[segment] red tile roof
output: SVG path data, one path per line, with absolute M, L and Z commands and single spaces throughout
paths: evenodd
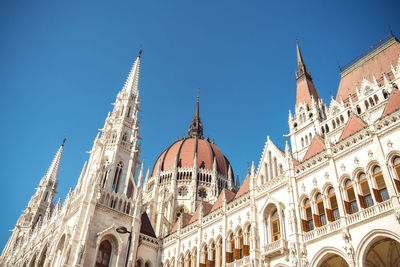
M 362 129 L 367 126 L 361 119 L 357 117 L 353 114 L 351 114 L 349 119 L 346 124 L 339 140 L 341 141 L 342 140 L 354 134 Z
M 377 79 L 383 81 L 382 77 L 382 73 L 386 74 L 389 80 L 393 79 L 393 75 L 391 71 L 391 64 L 396 67 L 400 52 L 400 43 L 391 39 L 383 44 L 355 63 L 356 64 L 360 64 L 352 70 L 350 68 L 348 74 L 345 69 L 340 82 L 337 95 L 335 100 L 340 101 L 340 97 L 342 97 L 344 101 L 348 99 L 349 94 L 353 96 L 353 101 L 357 100 L 356 95 L 356 88 L 360 89 L 363 78 L 373 83 L 373 75 Z M 388 48 L 384 46 L 389 44 Z M 368 59 L 364 62 L 363 62 L 364 59 Z M 367 56 L 373 56 L 370 58 Z
M 227 202 L 228 203 L 235 197 L 235 193 L 227 189 L 223 189 L 220 194 L 218 198 L 214 204 L 211 210 L 211 212 L 221 207 L 222 207 L 223 203 L 223 198 L 225 194 Z
M 299 80 L 297 83 L 297 91 L 296 102 L 296 106 L 302 103 L 306 103 L 308 107 L 311 107 L 311 95 L 316 102 L 319 98 L 318 94 L 312 81 L 307 78 L 306 78 Z
M 237 193 L 235 197 L 236 198 L 240 197 L 240 196 L 245 194 L 245 193 L 249 192 L 250 175 L 248 174 L 242 184 L 242 185 Z
M 147 235 L 151 237 L 156 237 L 155 233 L 150 221 L 146 212 L 144 212 L 141 216 L 141 224 L 140 233 Z
M 189 224 L 192 217 L 191 215 L 184 213 L 178 218 L 178 219 L 175 223 L 173 227 L 170 232 L 171 233 L 176 232 L 178 229 L 180 219 L 181 221 L 181 228 L 182 228 Z
M 315 135 L 310 146 L 305 155 L 303 161 L 304 161 L 325 150 L 326 148 L 323 139 L 317 135 Z
M 201 205 L 199 205 L 196 210 L 195 212 L 191 218 L 188 224 L 190 224 L 198 220 L 200 213 Z M 212 207 L 212 205 L 211 204 L 207 202 L 203 202 L 203 216 L 205 216 L 211 211 Z
M 399 109 L 400 107 L 400 92 L 395 89 L 393 89 L 388 102 L 386 106 L 382 115 L 382 117 L 384 117 L 389 114 Z

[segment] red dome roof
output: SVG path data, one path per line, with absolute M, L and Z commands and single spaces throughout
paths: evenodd
M 165 171 L 175 168 L 174 163 L 183 168 L 188 167 L 193 167 L 195 155 L 197 151 L 197 167 L 203 169 L 212 170 L 214 158 L 216 158 L 217 172 L 226 177 L 228 176 L 228 168 L 231 168 L 232 174 L 232 180 L 234 176 L 232 168 L 230 167 L 230 163 L 217 146 L 205 139 L 194 137 L 185 137 L 185 138 L 174 143 L 161 153 L 153 167 L 152 174 L 156 173 L 159 165 L 161 171 Z

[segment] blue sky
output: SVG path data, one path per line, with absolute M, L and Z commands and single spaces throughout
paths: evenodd
M 152 166 L 159 153 L 187 131 L 194 111 L 196 88 L 200 87 L 200 109 L 205 135 L 213 139 L 230 161 L 236 174 L 243 180 L 250 162 L 258 163 L 267 135 L 283 149 L 287 132 L 288 109 L 293 109 L 295 103 L 296 37 L 299 38 L 306 65 L 310 70 L 320 96 L 329 104 L 331 95 L 336 95 L 340 77 L 337 64 L 345 64 L 388 34 L 390 24 L 395 34 L 400 34 L 399 3 L 395 1 L 166 1 L 37 1 L 12 1 L 0 2 L 0 93 L 1 105 L 0 158 L 3 184 L 0 194 L 2 219 L 0 223 L 0 248 L 4 246 L 21 212 L 26 206 L 41 178 L 45 173 L 63 138 L 67 138 L 59 176 L 58 197 L 64 198 L 70 187 L 74 186 L 95 137 L 125 80 L 140 47 L 143 48 L 141 75 L 142 156 L 146 166 Z

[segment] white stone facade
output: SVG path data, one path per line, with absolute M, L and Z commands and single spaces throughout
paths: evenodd
M 53 205 L 57 182 L 57 175 L 62 153 L 62 146 L 24 212 L 18 221 L 0 259 L 0 266 L 125 266 L 126 259 L 129 266 L 166 266 L 170 267 L 239 266 L 400 266 L 400 91 L 400 42 L 394 37 L 387 39 L 342 72 L 342 78 L 380 56 L 380 64 L 387 64 L 386 50 L 396 51 L 396 64 L 382 67 L 390 68 L 390 73 L 384 72 L 381 77 L 366 77 L 360 82 L 361 88 L 354 88 L 354 97 L 332 99 L 329 107 L 313 92 L 311 76 L 306 68 L 298 46 L 298 89 L 307 93 L 308 101 L 296 103 L 295 114 L 289 113 L 290 145 L 286 143 L 285 151 L 281 151 L 268 137 L 257 168 L 254 163 L 240 188 L 227 183 L 220 187 L 208 183 L 209 189 L 219 193 L 200 202 L 196 196 L 198 187 L 193 181 L 177 178 L 178 168 L 175 162 L 175 172 L 154 170 L 144 175 L 143 166 L 139 161 L 140 155 L 138 111 L 140 102 L 138 86 L 140 61 L 140 53 L 134 64 L 124 87 L 117 97 L 112 114 L 108 115 L 101 135 L 95 139 L 88 163 L 84 166 L 75 189 L 71 190 L 64 202 Z M 210 171 L 197 168 L 195 162 L 192 169 L 181 169 L 180 172 L 202 172 L 218 178 L 215 165 Z M 179 198 L 177 191 L 185 183 L 191 185 L 187 198 Z M 183 204 L 189 207 L 173 225 L 174 211 Z M 120 234 L 115 231 L 120 226 L 125 226 L 132 234 Z M 231 173 L 220 178 L 232 182 Z M 167 184 L 159 179 L 164 175 L 170 179 Z M 308 83 L 307 87 L 301 88 L 304 78 Z M 170 195 L 165 195 L 165 189 L 169 189 Z M 127 252 L 128 240 L 131 245 Z

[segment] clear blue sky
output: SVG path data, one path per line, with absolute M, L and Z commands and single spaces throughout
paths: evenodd
M 63 1 L 11 1 L 0 2 L 0 89 L 1 109 L 0 125 L 1 199 L 0 247 L 3 248 L 14 225 L 48 167 L 63 138 L 67 138 L 59 178 L 58 196 L 64 198 L 69 188 L 74 186 L 95 137 L 125 80 L 141 45 L 143 49 L 141 74 L 142 120 L 141 134 L 143 138 L 142 155 L 146 166 L 152 166 L 159 153 L 187 131 L 194 111 L 196 88 L 200 87 L 200 110 L 206 136 L 212 138 L 231 162 L 235 172 L 243 181 L 248 162 L 255 161 L 257 165 L 268 134 L 279 147 L 284 148 L 284 134 L 288 133 L 288 109 L 293 109 L 295 102 L 295 78 L 296 62 L 295 39 L 299 38 L 305 62 L 311 72 L 319 94 L 329 104 L 331 95 L 335 95 L 339 82 L 338 62 L 343 65 L 388 34 L 390 24 L 395 34 L 400 34 L 399 1 L 172 1 Z

